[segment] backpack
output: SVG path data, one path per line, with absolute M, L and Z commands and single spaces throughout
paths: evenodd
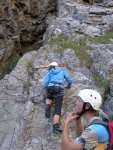
M 88 127 L 95 124 L 99 124 L 105 126 L 105 127 L 107 130 L 109 134 L 109 138 L 110 136 L 109 141 L 109 142 L 107 146 L 106 150 L 113 150 L 113 121 L 109 122 L 106 122 L 100 119 L 96 119 L 94 120 L 89 124 L 85 127 Z

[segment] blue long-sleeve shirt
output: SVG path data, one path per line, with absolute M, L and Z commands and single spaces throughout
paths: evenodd
M 72 79 L 67 73 L 67 72 L 62 69 L 58 68 L 55 69 L 51 69 L 46 75 L 44 82 L 44 88 L 46 88 L 48 86 L 53 86 L 54 84 L 50 82 L 53 81 L 62 83 L 62 87 L 64 83 L 64 78 L 66 80 L 68 84 L 67 87 L 71 87 L 72 83 Z M 55 84 L 55 86 L 58 86 L 58 84 Z

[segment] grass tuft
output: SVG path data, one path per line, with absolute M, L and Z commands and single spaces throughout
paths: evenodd
M 0 74 L 0 80 L 4 78 L 5 75 L 10 73 L 15 67 L 20 58 L 21 57 L 18 57 L 14 59 L 5 65 L 5 66 Z
M 94 37 L 89 39 L 94 43 L 99 44 L 113 44 L 113 32 L 109 32 L 111 33 L 108 33 L 99 37 Z
M 90 68 L 90 61 L 88 53 L 88 50 L 92 50 L 93 48 L 91 46 L 87 46 L 86 44 L 86 40 L 88 39 L 84 38 L 81 38 L 81 39 L 77 41 L 71 40 L 73 39 L 69 39 L 64 35 L 60 35 L 59 38 L 53 38 L 47 43 L 51 45 L 56 44 L 58 45 L 58 50 L 57 48 L 56 52 L 60 53 L 64 51 L 65 49 L 69 48 L 74 50 L 76 54 L 87 67 Z

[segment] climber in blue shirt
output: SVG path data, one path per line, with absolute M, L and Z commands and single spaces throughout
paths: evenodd
M 49 64 L 49 68 L 44 81 L 44 88 L 46 89 L 47 93 L 46 105 L 45 112 L 45 116 L 48 118 L 50 118 L 50 111 L 52 102 L 54 99 L 55 104 L 54 117 L 53 132 L 55 133 L 59 132 L 63 132 L 62 131 L 59 127 L 61 112 L 62 105 L 64 93 L 64 78 L 67 82 L 68 83 L 66 88 L 68 89 L 71 88 L 72 83 L 72 79 L 71 78 L 67 73 L 67 72 L 60 68 L 58 68 L 58 64 L 55 62 L 53 62 Z

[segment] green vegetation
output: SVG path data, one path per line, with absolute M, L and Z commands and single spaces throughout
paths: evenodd
M 89 0 L 89 4 L 93 4 L 93 0 Z
M 111 33 L 108 33 L 99 37 L 91 37 L 87 36 L 80 39 L 76 41 L 72 40 L 73 39 L 68 39 L 65 35 L 61 34 L 58 38 L 52 38 L 48 43 L 48 44 L 53 45 L 53 44 L 57 44 L 58 46 L 57 52 L 61 53 L 64 49 L 69 48 L 74 50 L 76 54 L 87 67 L 90 68 L 90 62 L 89 58 L 88 51 L 94 49 L 90 46 L 86 45 L 86 42 L 89 41 L 92 43 L 99 44 L 113 44 L 113 32 L 109 32 Z M 0 74 L 0 80 L 6 75 L 4 74 L 9 74 L 15 67 L 19 59 L 19 57 L 15 58 L 17 59 L 14 59 L 6 64 L 1 73 Z M 26 66 L 28 69 L 32 66 L 32 62 L 28 62 Z M 30 76 L 34 75 L 32 74 L 34 73 L 30 72 Z
M 64 51 L 62 50 L 69 48 L 74 50 L 76 54 L 87 67 L 90 68 L 91 64 L 90 63 L 89 54 L 88 56 L 88 51 L 93 49 L 92 46 L 86 44 L 88 40 L 89 41 L 92 43 L 99 44 L 113 44 L 113 32 L 110 32 L 106 34 L 99 37 L 91 37 L 87 36 L 80 38 L 81 39 L 75 41 L 75 40 L 70 39 L 64 35 L 62 34 L 57 38 L 51 38 L 51 39 L 48 43 L 48 44 L 53 45 L 53 44 L 57 44 L 58 48 L 56 51 L 60 53 Z M 100 83 L 103 84 L 105 83 Z
M 103 35 L 98 37 L 94 37 L 86 36 L 82 38 L 78 39 L 80 40 L 75 41 L 71 39 L 68 39 L 65 35 L 61 34 L 58 38 L 52 38 L 49 42 L 49 44 L 61 44 L 62 48 L 68 48 L 70 45 L 70 49 L 72 46 L 72 48 L 76 46 L 81 46 L 81 47 L 86 45 L 87 40 L 88 41 L 91 41 L 92 43 L 99 44 L 113 44 L 113 32 L 108 32 L 110 33 L 107 33 Z M 64 45 L 65 44 L 67 45 Z
M 33 61 L 28 61 L 26 65 L 26 67 L 28 71 L 29 76 L 32 78 L 33 78 L 34 73 L 32 68 L 33 64 Z
M 58 49 L 55 51 L 60 53 L 64 51 L 62 50 L 69 48 L 74 50 L 76 54 L 81 60 L 83 63 L 84 64 L 89 68 L 90 68 L 90 62 L 88 52 L 88 50 L 92 50 L 92 47 L 91 46 L 87 46 L 86 44 L 86 40 L 88 39 L 84 38 L 81 38 L 81 39 L 77 41 L 71 40 L 73 39 L 68 39 L 66 36 L 62 35 L 60 35 L 59 38 L 53 38 L 47 43 L 51 45 L 56 44 L 58 45 Z
M 19 59 L 19 57 L 16 58 L 11 61 L 7 63 L 0 74 L 0 80 L 7 74 L 9 74 L 15 67 Z
M 95 73 L 94 72 L 93 76 L 95 80 L 97 86 L 101 88 L 104 88 L 104 92 L 103 101 L 103 107 L 105 102 L 107 100 L 110 89 L 110 85 L 111 81 L 110 79 L 104 80 L 97 74 Z M 112 120 L 113 119 L 113 115 L 112 114 L 108 114 L 110 120 Z M 104 109 L 105 108 L 103 108 L 103 109 Z
M 28 79 L 28 82 L 26 84 L 25 83 L 23 88 L 25 92 L 26 90 L 29 95 L 29 88 L 31 87 L 31 83 Z
M 29 69 L 33 66 L 33 61 L 28 61 L 26 65 L 26 68 Z
M 100 37 L 84 37 L 76 41 L 72 40 L 73 39 L 68 39 L 65 35 L 61 34 L 58 38 L 53 38 L 47 43 L 51 45 L 56 44 L 58 45 L 58 49 L 55 51 L 59 52 L 59 53 L 68 48 L 73 49 L 78 57 L 81 59 L 82 63 L 88 67 L 89 69 L 90 67 L 90 61 L 88 53 L 88 51 L 93 49 L 90 45 L 88 46 L 86 45 L 87 41 L 90 41 L 91 43 L 108 44 L 113 43 L 113 33 L 111 32 L 112 33 L 107 33 L 107 34 Z M 93 76 L 95 80 L 97 86 L 101 88 L 104 88 L 105 89 L 105 93 L 107 93 L 109 88 L 110 80 L 103 80 L 99 75 L 95 73 L 94 75 L 93 73 Z
M 89 37 L 88 39 L 94 43 L 98 44 L 96 43 L 101 44 L 113 44 L 113 32 L 110 32 L 106 34 L 99 37 L 92 37 L 94 38 Z
M 34 75 L 34 71 L 29 70 L 31 71 L 29 71 L 29 75 L 32 79 Z
M 93 72 L 93 76 L 95 80 L 96 85 L 101 88 L 103 88 L 104 86 L 105 91 L 109 89 L 108 88 L 110 84 L 110 79 L 106 80 L 103 80 L 102 77 L 101 78 L 98 74 L 94 73 Z
M 111 114 L 109 117 L 110 122 L 111 121 L 113 121 L 113 116 Z
M 101 88 L 104 87 L 105 87 L 106 83 L 106 81 L 105 81 L 96 73 L 94 73 L 93 76 L 95 80 L 96 85 Z
M 66 37 L 66 36 L 62 34 L 57 38 L 51 38 L 51 40 L 47 43 L 51 45 L 56 44 L 58 45 L 58 49 L 56 51 L 60 53 L 64 51 L 63 50 L 68 48 L 73 49 L 78 57 L 80 58 L 84 65 L 86 65 L 89 69 L 91 65 L 90 63 L 89 54 L 88 56 L 88 51 L 93 49 L 90 45 L 86 45 L 87 41 L 90 41 L 91 43 L 100 44 L 113 44 L 113 32 L 109 32 L 111 33 L 108 33 L 99 37 L 90 37 L 88 36 L 81 38 L 80 39 L 75 41 Z M 105 83 L 100 83 L 103 84 Z

